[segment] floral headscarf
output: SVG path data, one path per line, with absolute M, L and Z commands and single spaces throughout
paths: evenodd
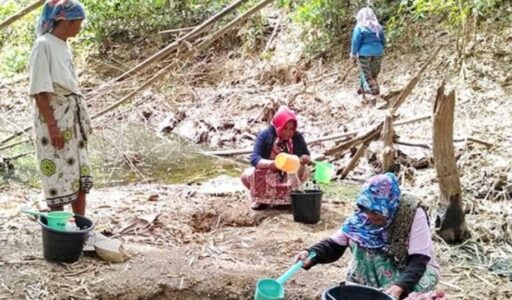
M 379 22 L 376 15 L 373 10 L 369 7 L 365 7 L 365 8 L 360 9 L 357 15 L 357 26 L 367 28 L 373 32 L 378 36 L 379 36 L 379 34 L 382 29 L 382 27 Z
M 86 15 L 84 9 L 82 5 L 79 1 L 75 0 L 48 0 L 44 5 L 43 10 L 37 24 L 36 31 L 36 35 L 39 36 L 43 35 L 46 33 L 51 33 L 54 27 L 56 21 L 63 20 L 80 20 L 85 19 Z
M 387 173 L 385 174 L 377 175 L 370 178 L 366 183 L 358 197 L 356 203 L 359 209 L 350 216 L 344 223 L 341 230 L 352 240 L 356 242 L 359 246 L 365 248 L 375 249 L 387 247 L 388 243 L 387 229 L 393 221 L 399 206 L 401 193 L 397 178 L 393 173 Z M 371 211 L 376 212 L 385 217 L 386 221 L 384 225 L 380 225 L 371 224 L 365 211 Z

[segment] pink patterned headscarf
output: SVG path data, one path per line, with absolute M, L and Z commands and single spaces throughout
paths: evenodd
M 365 7 L 365 8 L 360 9 L 357 15 L 357 26 L 367 28 L 373 32 L 375 32 L 377 36 L 379 36 L 379 32 L 383 29 L 379 22 L 376 15 L 373 10 L 369 7 Z

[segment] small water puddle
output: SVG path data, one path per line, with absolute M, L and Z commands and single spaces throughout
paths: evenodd
M 233 161 L 208 156 L 201 154 L 201 148 L 191 144 L 187 141 L 175 136 L 160 136 L 145 127 L 131 125 L 120 130 L 114 129 L 107 129 L 97 132 L 90 138 L 89 153 L 90 164 L 92 168 L 96 187 L 100 187 L 136 183 L 148 183 L 177 184 L 202 182 L 221 175 L 240 176 L 244 166 Z M 40 183 L 35 155 L 31 154 L 12 161 L 14 169 L 8 172 L 0 170 L 0 185 L 6 183 L 11 180 L 23 183 L 35 188 L 40 188 Z M 25 144 L 12 149 L 6 156 L 33 151 L 33 144 Z

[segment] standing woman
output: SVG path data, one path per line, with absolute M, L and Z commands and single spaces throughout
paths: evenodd
M 34 121 L 35 145 L 45 198 L 49 207 L 52 211 L 63 210 L 64 205 L 71 204 L 74 213 L 85 215 L 86 195 L 92 186 L 92 179 L 87 159 L 87 143 L 91 130 L 90 122 L 83 96 L 80 91 L 78 78 L 72 63 L 72 56 L 67 40 L 77 35 L 81 29 L 81 24 L 85 17 L 84 7 L 77 0 L 49 0 L 44 5 L 36 30 L 37 37 L 30 60 L 30 95 L 34 102 Z
M 357 17 L 357 23 L 353 31 L 351 49 L 351 56 L 355 61 L 358 60 L 361 69 L 360 80 L 360 86 L 358 90 L 358 94 L 363 94 L 380 95 L 379 86 L 377 80 L 381 67 L 382 59 L 386 42 L 383 28 L 378 21 L 376 15 L 370 7 L 365 7 L 358 12 Z

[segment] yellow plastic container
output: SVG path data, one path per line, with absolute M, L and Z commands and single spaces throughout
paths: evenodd
M 300 160 L 298 156 L 286 153 L 282 153 L 278 154 L 275 159 L 275 166 L 280 170 L 285 172 L 289 174 L 293 174 L 297 173 L 300 167 Z

